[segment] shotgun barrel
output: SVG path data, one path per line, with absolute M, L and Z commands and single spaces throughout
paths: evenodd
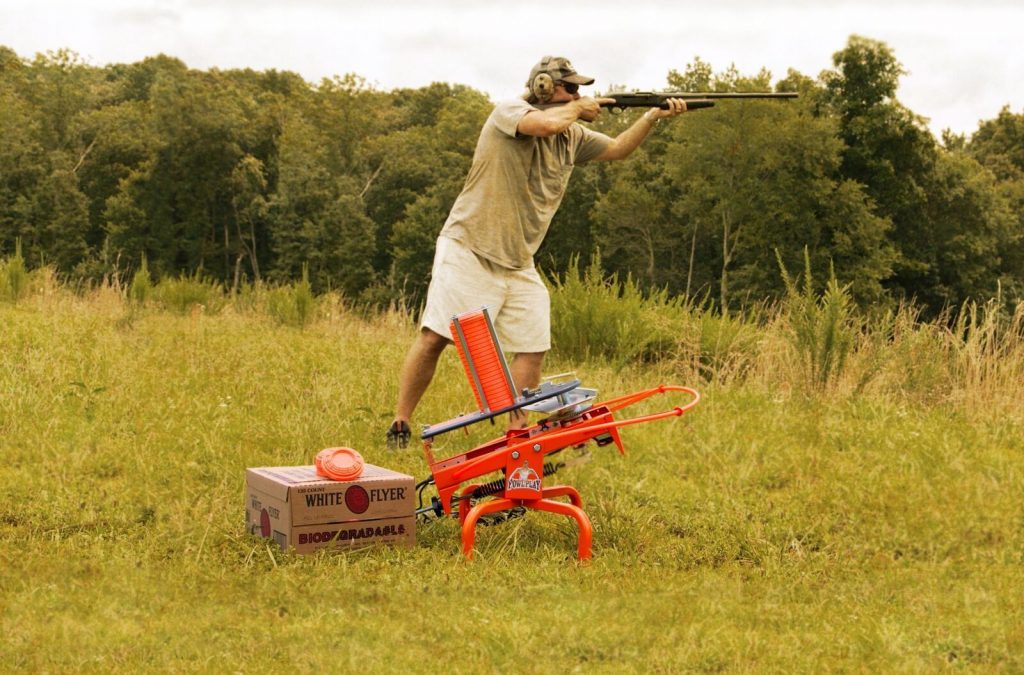
M 602 107 L 621 109 L 639 107 L 668 109 L 668 99 L 677 98 L 685 100 L 690 110 L 715 106 L 715 100 L 726 99 L 750 100 L 757 99 L 789 99 L 798 97 L 797 92 L 675 92 L 671 91 L 655 92 L 636 92 L 616 92 L 607 94 L 602 97 L 615 100 L 611 102 L 601 103 Z

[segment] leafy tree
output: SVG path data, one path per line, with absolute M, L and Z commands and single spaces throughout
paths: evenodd
M 392 92 L 392 104 L 396 111 L 400 111 L 403 127 L 413 126 L 432 127 L 437 123 L 440 116 L 451 99 L 476 94 L 473 90 L 463 85 L 452 85 L 447 83 L 435 82 L 425 87 L 399 89 Z
M 76 123 L 78 133 L 85 148 L 79 160 L 76 172 L 82 192 L 87 196 L 89 225 L 86 241 L 93 255 L 102 249 L 108 234 L 108 229 L 104 227 L 104 216 L 109 200 L 118 193 L 121 183 L 148 160 L 155 156 L 160 143 L 149 120 L 147 108 L 143 102 L 132 100 L 105 106 L 82 113 Z M 100 272 L 110 272 L 108 268 Z
M 374 168 L 365 185 L 363 192 L 367 213 L 376 225 L 374 267 L 378 270 L 389 270 L 393 262 L 392 246 L 405 249 L 406 243 L 392 239 L 396 224 L 405 216 L 406 209 L 436 181 L 435 137 L 431 129 L 424 127 L 413 127 L 399 130 L 367 140 L 361 151 L 366 165 Z M 446 214 L 437 225 L 438 231 Z
M 15 51 L 5 46 L 0 45 L 0 79 L 6 80 L 10 75 L 10 73 L 22 70 L 24 67 L 22 60 Z
M 389 238 L 395 272 L 414 303 L 424 296 L 429 280 L 434 243 L 465 180 L 480 131 L 493 106 L 484 95 L 469 89 L 462 89 L 445 100 L 437 114 L 437 123 L 430 129 L 409 130 L 408 135 L 416 134 L 420 154 L 400 154 L 402 169 L 414 168 L 415 173 L 405 174 L 426 184 L 417 193 L 411 187 L 406 189 L 412 198 L 406 205 Z M 391 177 L 393 181 L 402 174 L 396 170 Z
M 1001 268 L 1001 278 L 1011 298 L 1024 298 L 1024 113 L 1013 113 L 1005 106 L 995 119 L 983 121 L 976 132 L 965 145 L 965 151 L 979 162 L 995 176 L 997 187 L 1015 216 L 1015 222 L 1000 248 Z
M 535 257 L 537 264 L 547 271 L 565 272 L 573 259 L 592 260 L 597 251 L 597 241 L 592 213 L 602 192 L 604 167 L 583 165 L 576 166 L 561 205 L 553 218 L 547 234 Z
M 603 261 L 611 272 L 631 274 L 649 288 L 668 287 L 678 291 L 684 284 L 683 274 L 688 270 L 684 262 L 689 248 L 680 245 L 681 228 L 677 227 L 672 209 L 674 187 L 663 172 L 664 164 L 650 160 L 643 150 L 637 150 L 628 162 L 619 163 L 608 168 L 611 186 L 599 196 L 593 210 L 595 243 L 601 252 Z
M 712 110 L 688 116 L 672 127 L 674 140 L 666 155 L 666 170 L 681 196 L 676 208 L 677 217 L 717 245 L 717 252 L 698 263 L 706 268 L 695 276 L 716 279 L 718 305 L 727 310 L 737 297 L 757 299 L 784 294 L 785 288 L 774 267 L 774 250 L 781 251 L 785 265 L 798 266 L 805 245 L 815 268 L 821 269 L 834 260 L 838 277 L 854 282 L 853 294 L 862 302 L 877 299 L 882 292 L 878 281 L 888 273 L 891 254 L 885 244 L 886 222 L 872 215 L 869 201 L 856 184 L 843 180 L 839 170 L 842 147 L 831 119 L 813 116 L 810 100 L 787 102 L 723 102 Z M 746 79 L 731 69 L 702 85 L 713 90 L 765 90 L 770 86 L 767 72 Z M 703 64 L 697 63 L 684 77 L 703 78 Z M 718 265 L 717 271 L 707 267 L 710 262 Z
M 40 139 L 44 146 L 50 149 L 72 151 L 80 149 L 74 147 L 75 139 L 74 128 L 75 118 L 82 113 L 95 107 L 106 92 L 102 86 L 103 79 L 100 71 L 85 64 L 77 54 L 69 50 L 62 49 L 42 55 L 37 55 L 29 72 L 29 85 L 25 92 L 26 97 L 33 105 L 42 123 L 39 128 Z
M 3 67 L 0 73 L 0 173 L 0 250 L 11 251 L 19 237 L 32 249 L 35 239 L 31 199 L 36 186 L 48 173 L 46 152 L 39 139 L 41 123 L 34 113 L 33 107 L 20 93 L 24 77 L 22 64 L 8 53 L 0 51 Z
M 67 271 L 81 262 L 88 252 L 87 236 L 89 223 L 85 197 L 80 189 L 77 172 L 84 155 L 76 145 L 73 130 L 76 117 L 88 104 L 94 91 L 95 73 L 83 64 L 74 53 L 64 50 L 38 58 L 28 66 L 7 51 L 0 55 L 3 66 L 0 93 L 0 162 L 4 169 L 0 174 L 0 240 L 6 247 L 20 237 L 29 253 L 30 263 L 44 259 Z
M 146 215 L 149 239 L 159 249 L 145 251 L 155 270 L 165 273 L 175 269 L 207 270 L 223 280 L 231 277 L 234 232 L 230 182 L 232 171 L 245 154 L 251 101 L 247 100 L 218 73 L 203 74 L 193 73 L 180 74 L 160 72 L 150 89 L 153 114 L 150 119 L 153 131 L 161 141 L 152 158 L 141 171 L 132 176 L 132 200 Z
M 373 89 L 361 78 L 353 74 L 322 81 L 314 97 L 304 100 L 302 114 L 314 124 L 325 135 L 326 151 L 325 160 L 330 171 L 336 174 L 347 174 L 356 177 L 365 176 L 364 187 L 377 166 L 368 167 L 360 155 L 360 150 L 366 140 L 387 132 L 393 123 L 381 113 L 391 104 L 391 96 Z
M 928 286 L 929 296 L 925 298 L 934 305 L 943 302 L 959 305 L 970 299 L 983 300 L 996 295 L 1002 252 L 1013 234 L 1014 220 L 1007 202 L 999 192 L 993 175 L 984 169 L 974 160 L 961 154 L 944 153 L 939 156 L 928 192 L 927 216 L 934 232 L 934 240 L 939 244 L 933 250 L 934 257 L 929 267 L 936 274 Z
M 119 182 L 117 191 L 106 199 L 103 216 L 104 228 L 111 249 L 133 261 L 154 260 L 157 276 L 163 273 L 170 276 L 177 268 L 166 261 L 176 255 L 172 237 L 161 237 L 154 227 L 145 203 L 148 187 L 152 182 L 152 168 L 155 160 L 148 159 L 133 169 Z
M 863 185 L 874 203 L 877 215 L 892 221 L 890 236 L 896 250 L 893 274 L 887 283 L 897 294 L 935 300 L 928 287 L 938 271 L 932 268 L 936 259 L 931 250 L 943 243 L 934 241 L 934 231 L 926 216 L 927 188 L 937 162 L 938 148 L 924 121 L 900 104 L 895 97 L 900 77 L 905 71 L 890 48 L 884 43 L 853 35 L 844 49 L 833 55 L 835 70 L 823 73 L 826 107 L 839 121 L 839 135 L 844 143 L 842 171 L 846 177 Z
M 115 86 L 115 102 L 134 101 L 138 102 L 149 101 L 152 96 L 152 88 L 158 79 L 182 79 L 188 76 L 188 68 L 182 60 L 162 54 L 146 58 L 139 62 L 130 64 L 116 64 L 108 66 L 104 71 L 106 79 Z
M 251 155 L 245 155 L 232 170 L 231 179 L 232 204 L 238 247 L 235 252 L 236 258 L 233 288 L 237 288 L 240 280 L 242 260 L 247 260 L 254 279 L 259 282 L 261 278 L 259 262 L 263 237 L 257 235 L 257 230 L 262 234 L 265 230 L 269 205 L 266 197 L 267 183 L 263 162 Z
M 353 180 L 337 180 L 326 169 L 324 158 L 326 151 L 322 136 L 309 122 L 296 115 L 285 121 L 279 142 L 278 185 L 267 206 L 271 255 L 270 277 L 282 281 L 294 279 L 301 275 L 303 266 L 308 264 L 310 280 L 315 290 L 338 289 L 354 296 L 373 281 L 372 254 L 374 250 L 373 223 L 365 214 L 364 207 Z
M 78 178 L 73 171 L 59 166 L 67 161 L 57 160 L 53 163 L 57 166 L 37 185 L 32 197 L 33 218 L 37 223 L 34 244 L 46 260 L 62 270 L 69 270 L 86 259 L 88 252 L 87 235 L 89 227 L 87 198 L 79 189 Z
M 47 259 L 65 273 L 90 278 L 147 260 L 157 277 L 186 273 L 237 285 L 245 278 L 293 281 L 307 269 L 311 285 L 377 301 L 420 300 L 428 280 L 434 240 L 465 180 L 481 126 L 493 106 L 486 96 L 462 85 L 441 84 L 380 92 L 352 73 L 313 86 L 289 71 L 194 71 L 174 57 L 160 55 L 130 64 L 94 68 L 66 49 L 26 60 L 0 46 L 0 249 L 10 250 L 20 237 L 31 265 Z M 577 256 L 596 260 L 600 249 L 606 271 L 631 276 L 644 286 L 697 297 L 712 291 L 723 309 L 785 292 L 773 251 L 792 269 L 801 266 L 804 247 L 813 269 L 833 268 L 858 303 L 877 302 L 886 293 L 916 297 L 933 309 L 1001 291 L 1010 299 L 1024 295 L 1024 116 L 1004 110 L 969 139 L 947 133 L 940 148 L 921 120 L 895 99 L 902 67 L 885 44 L 854 35 L 817 81 L 791 70 L 776 87 L 802 93 L 798 102 L 727 103 L 658 127 L 630 161 L 579 167 L 537 259 L 556 276 Z M 740 91 L 770 87 L 768 72 L 743 77 L 734 67 L 719 73 L 699 59 L 668 73 L 669 89 Z M 614 137 L 643 111 L 601 116 L 592 126 Z
M 846 144 L 842 169 L 848 177 L 866 186 L 880 215 L 893 221 L 891 238 L 898 251 L 890 284 L 898 293 L 916 298 L 934 312 L 946 305 L 958 305 L 970 298 L 978 298 L 993 294 L 1002 263 L 1001 257 L 1016 237 L 1007 222 L 1006 204 L 999 198 L 993 181 L 955 151 L 959 143 L 947 133 L 950 150 L 942 152 L 922 120 L 904 107 L 895 98 L 899 76 L 905 72 L 886 44 L 854 36 L 833 58 L 837 70 L 823 75 L 829 103 L 840 120 L 840 133 Z
M 1004 106 L 995 119 L 981 122 L 978 131 L 971 136 L 968 148 L 970 153 L 995 173 L 996 177 L 1002 181 L 1019 179 L 1024 173 L 1024 112 L 1016 114 L 1011 112 L 1008 106 Z
M 723 77 L 715 77 L 712 65 L 696 56 L 693 61 L 685 67 L 682 73 L 674 69 L 670 70 L 667 78 L 670 90 L 677 91 L 690 91 L 694 92 L 705 91 L 718 91 L 717 87 L 726 85 Z

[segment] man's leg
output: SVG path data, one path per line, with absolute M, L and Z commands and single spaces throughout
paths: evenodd
M 542 366 L 545 352 L 537 352 L 535 353 L 517 353 L 513 358 L 510 369 L 513 380 L 521 392 L 523 388 L 534 389 L 540 385 Z
M 408 423 L 415 409 L 433 378 L 438 360 L 445 347 L 450 343 L 448 339 L 429 329 L 423 327 L 406 356 L 400 375 L 398 398 L 392 431 L 406 432 L 405 437 L 392 440 L 392 433 L 387 434 L 389 445 L 394 444 L 403 448 L 408 441 Z
M 535 389 L 540 385 L 543 359 L 546 352 L 537 352 L 533 353 L 516 353 L 510 366 L 512 378 L 519 391 L 515 394 L 520 394 L 523 389 Z M 525 428 L 527 424 L 527 414 L 521 410 L 511 412 L 510 429 Z

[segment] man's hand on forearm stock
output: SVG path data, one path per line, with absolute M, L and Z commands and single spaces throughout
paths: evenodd
M 687 111 L 687 106 L 684 99 L 671 98 L 667 100 L 670 109 L 663 109 L 655 107 L 650 108 L 645 115 L 652 122 L 665 118 L 677 116 Z

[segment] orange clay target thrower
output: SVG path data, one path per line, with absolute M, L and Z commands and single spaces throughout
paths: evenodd
M 576 519 L 579 527 L 578 558 L 585 561 L 591 554 L 592 528 L 577 490 L 565 485 L 546 487 L 543 481 L 567 463 L 550 461 L 549 456 L 569 448 L 581 449 L 592 439 L 599 447 L 614 443 L 621 455 L 625 453 L 618 428 L 682 415 L 696 406 L 701 396 L 696 390 L 681 386 L 665 385 L 593 404 L 597 390 L 582 388 L 579 380 L 555 383 L 547 382 L 518 396 L 486 307 L 453 317 L 450 330 L 480 410 L 423 428 L 422 439 L 431 477 L 417 485 L 420 501 L 417 516 L 425 518 L 457 515 L 462 527 L 463 554 L 472 559 L 476 525 L 484 516 L 496 523 L 529 510 L 549 511 Z M 549 415 L 532 426 L 508 431 L 505 435 L 465 452 L 443 459 L 435 459 L 432 448 L 435 437 L 516 410 L 527 410 Z M 613 413 L 652 396 L 669 392 L 684 392 L 692 398 L 686 405 L 634 418 L 614 420 Z M 433 483 L 438 493 L 428 506 L 423 505 L 424 490 Z M 496 479 L 485 481 L 487 474 L 501 474 Z M 555 500 L 568 497 L 568 503 Z

